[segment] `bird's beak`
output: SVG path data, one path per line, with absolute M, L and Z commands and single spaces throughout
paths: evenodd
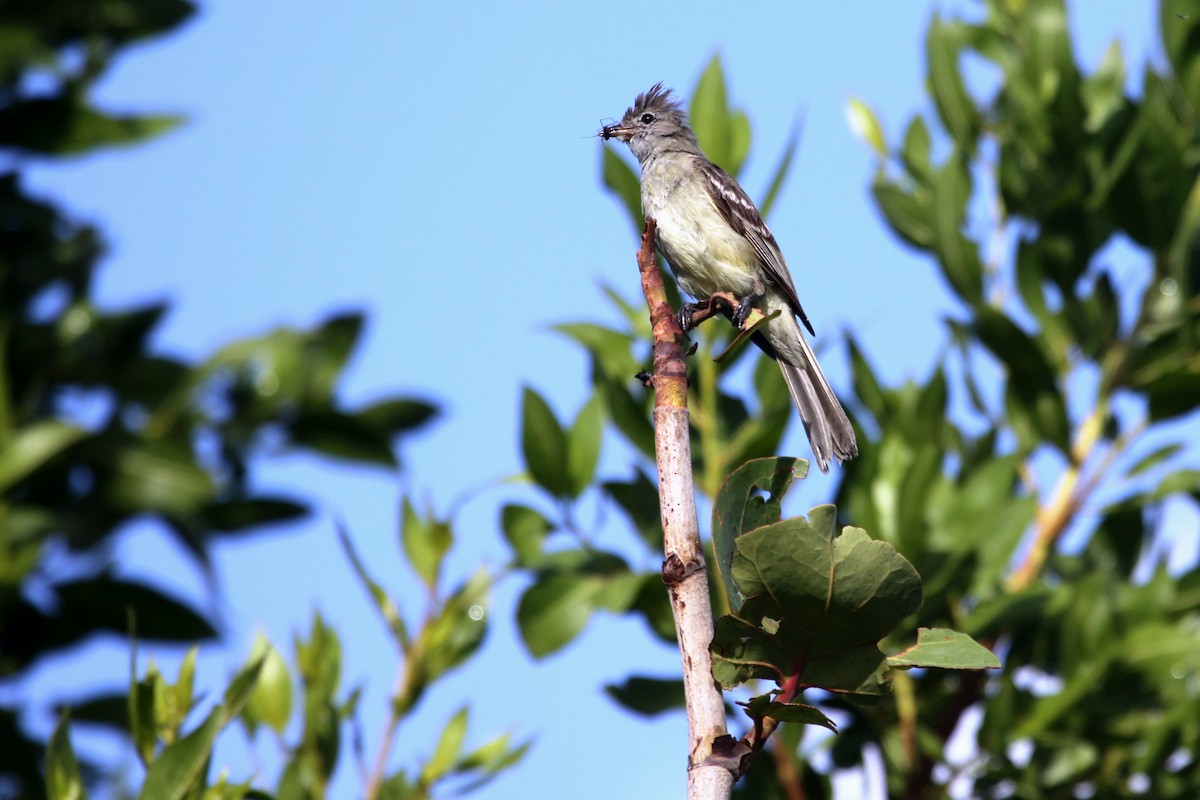
M 634 134 L 636 129 L 631 126 L 623 125 L 605 125 L 598 133 L 599 136 L 606 140 L 614 138 L 624 142 L 628 142 Z

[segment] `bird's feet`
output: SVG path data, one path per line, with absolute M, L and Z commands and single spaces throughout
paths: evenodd
M 686 334 L 695 326 L 694 318 L 698 311 L 703 311 L 707 312 L 711 304 L 711 300 L 703 303 L 697 303 L 683 302 L 679 309 L 677 318 L 681 329 Z M 707 318 L 708 314 L 705 313 L 703 318 Z
M 739 299 L 732 312 L 731 320 L 739 330 L 743 329 L 748 318 L 754 310 L 754 304 L 763 298 L 763 293 L 753 293 Z

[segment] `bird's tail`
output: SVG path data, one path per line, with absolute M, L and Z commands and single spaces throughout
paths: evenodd
M 831 460 L 844 461 L 858 455 L 858 448 L 853 428 L 840 402 L 829 385 L 818 363 L 816 355 L 791 316 L 786 313 L 772 322 L 768 337 L 794 403 L 798 409 L 819 468 L 826 473 Z

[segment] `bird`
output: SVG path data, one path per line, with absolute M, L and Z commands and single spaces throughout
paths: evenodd
M 754 331 L 752 341 L 778 364 L 802 421 L 819 468 L 826 473 L 832 461 L 843 462 L 859 454 L 853 426 L 819 366 L 816 355 L 797 322 L 797 316 L 811 335 L 816 335 L 801 305 L 781 249 L 752 200 L 732 176 L 706 157 L 682 107 L 672 91 L 659 83 L 639 95 L 618 123 L 604 126 L 597 135 L 626 143 L 640 164 L 643 215 L 657 222 L 657 248 L 667 262 L 681 290 L 701 302 L 719 293 L 731 293 L 740 300 L 729 316 L 739 329 L 755 306 L 767 317 L 780 312 Z M 679 319 L 686 332 L 697 304 L 685 303 Z

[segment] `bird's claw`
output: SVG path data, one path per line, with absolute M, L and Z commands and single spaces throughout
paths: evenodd
M 743 329 L 744 325 L 746 321 L 754 310 L 754 304 L 762 298 L 762 294 L 750 294 L 739 299 L 737 305 L 733 310 L 731 319 L 734 324 L 739 330 Z
M 693 318 L 695 314 L 704 304 L 683 302 L 678 312 L 678 322 L 681 329 L 685 334 L 691 330 L 693 326 Z

